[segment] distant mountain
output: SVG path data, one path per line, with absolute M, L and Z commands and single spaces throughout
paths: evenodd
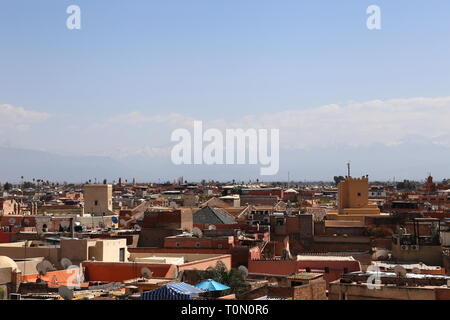
M 245 181 L 258 179 L 262 181 L 287 181 L 289 171 L 291 180 L 300 181 L 332 181 L 334 175 L 346 175 L 346 163 L 351 159 L 352 175 L 357 176 L 368 174 L 371 180 L 383 180 L 424 179 L 429 172 L 438 180 L 450 177 L 450 148 L 426 142 L 414 143 L 407 142 L 397 146 L 374 145 L 363 147 L 354 147 L 312 148 L 304 150 L 280 150 L 280 170 L 276 176 L 259 176 L 260 165 L 188 165 L 176 166 L 171 163 L 170 156 L 147 156 L 143 155 L 118 158 L 95 156 L 64 156 L 46 152 L 9 148 L 0 148 L 0 181 L 19 181 L 22 174 L 27 181 L 36 178 L 54 181 L 82 182 L 96 178 L 99 182 L 105 178 L 109 181 L 116 180 L 121 177 L 130 181 L 134 177 L 139 181 L 171 181 L 182 176 L 189 181 L 213 180 L 226 181 Z
M 46 152 L 22 149 L 8 148 L 0 147 L 0 181 L 20 181 L 20 177 L 23 176 L 25 180 L 29 181 L 33 178 L 54 181 L 84 182 L 89 179 L 101 179 L 115 177 L 117 173 L 126 171 L 126 166 L 108 157 L 86 156 L 65 156 Z

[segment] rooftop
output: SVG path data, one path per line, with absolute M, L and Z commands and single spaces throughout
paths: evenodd
M 297 261 L 357 261 L 351 256 L 333 256 L 313 255 L 297 255 Z

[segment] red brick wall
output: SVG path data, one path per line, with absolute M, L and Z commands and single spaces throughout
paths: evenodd
M 0 231 L 0 243 L 9 243 L 11 242 L 11 238 L 13 234 L 12 232 L 4 232 Z
M 249 260 L 248 267 L 249 273 L 269 274 L 278 275 L 288 275 L 298 272 L 297 261 L 284 260 Z
M 436 300 L 450 300 L 450 290 L 448 289 L 443 289 L 437 288 L 435 289 L 436 295 Z
M 344 268 L 348 272 L 353 272 L 362 270 L 358 261 L 324 261 L 320 260 L 314 261 L 302 261 L 280 260 L 251 260 L 248 267 L 249 273 L 271 274 L 276 275 L 290 275 L 302 271 L 306 271 L 307 268 L 310 268 L 312 272 L 324 273 L 324 279 L 327 283 L 339 279 L 344 272 Z M 329 272 L 325 274 L 325 268 L 329 267 Z

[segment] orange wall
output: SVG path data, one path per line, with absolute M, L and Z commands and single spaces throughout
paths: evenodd
M 141 270 L 145 267 L 153 272 L 153 277 L 164 278 L 172 278 L 175 276 L 176 268 L 174 265 L 166 264 L 136 263 L 115 263 L 93 262 L 84 262 L 82 263 L 85 273 L 86 279 L 90 281 L 97 281 L 120 282 L 131 279 L 141 277 Z

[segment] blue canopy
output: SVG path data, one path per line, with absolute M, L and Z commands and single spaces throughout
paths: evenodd
M 141 296 L 141 300 L 192 300 L 192 295 L 206 292 L 204 290 L 200 289 L 183 282 L 179 283 L 169 284 L 155 290 L 143 292 Z
M 197 284 L 195 287 L 209 291 L 222 291 L 230 289 L 231 288 L 211 279 L 208 279 Z

